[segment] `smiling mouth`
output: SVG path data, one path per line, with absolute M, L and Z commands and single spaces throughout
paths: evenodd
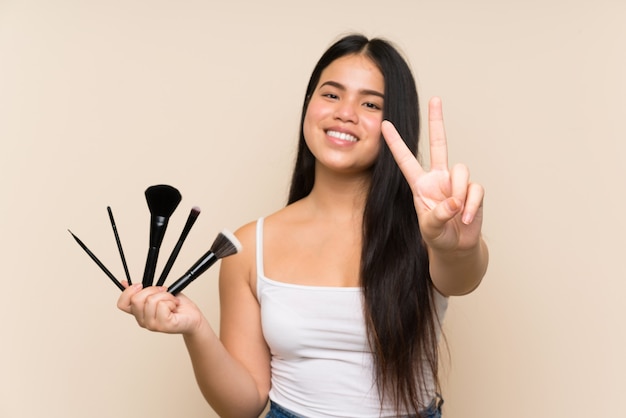
M 357 142 L 358 138 L 352 135 L 340 132 L 330 130 L 326 132 L 328 136 L 339 139 L 340 140 L 351 142 Z

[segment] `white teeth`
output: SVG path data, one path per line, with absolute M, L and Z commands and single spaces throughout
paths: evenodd
M 338 139 L 347 141 L 352 142 L 357 142 L 358 139 L 354 136 L 349 134 L 329 130 L 328 132 L 327 130 L 327 135 Z

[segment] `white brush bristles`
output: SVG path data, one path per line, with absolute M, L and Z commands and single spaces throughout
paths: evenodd
M 223 228 L 222 232 L 232 243 L 235 247 L 236 248 L 236 252 L 239 252 L 242 248 L 242 246 L 240 242 L 233 233 L 228 230 L 224 229 Z
M 236 238 L 234 234 L 229 231 L 225 229 L 217 236 L 210 250 L 215 254 L 217 258 L 223 258 L 234 254 L 240 251 L 242 247 L 240 241 Z

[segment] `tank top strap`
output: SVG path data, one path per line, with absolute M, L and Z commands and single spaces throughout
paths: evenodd
M 257 290 L 259 286 L 259 277 L 264 277 L 263 250 L 263 230 L 264 218 L 262 217 L 257 220 L 256 227 L 256 252 Z

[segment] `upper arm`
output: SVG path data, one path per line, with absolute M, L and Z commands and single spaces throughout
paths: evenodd
M 251 223 L 240 228 L 235 234 L 242 244 L 242 249 L 238 254 L 222 259 L 219 279 L 220 299 L 220 338 L 228 352 L 248 370 L 256 382 L 261 399 L 267 400 L 270 384 L 270 352 L 262 333 L 260 307 L 252 287 L 256 283 L 255 240 L 255 224 Z

